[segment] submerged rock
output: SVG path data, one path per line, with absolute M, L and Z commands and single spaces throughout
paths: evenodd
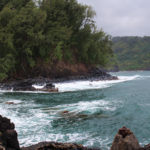
M 80 112 L 81 113 L 69 111 L 67 110 L 63 110 L 65 111 L 61 111 L 59 114 L 61 118 L 59 118 L 58 117 L 57 122 L 59 122 L 59 120 L 66 122 L 70 121 L 73 122 L 79 120 L 83 119 L 81 120 L 83 120 L 95 118 L 107 118 L 108 116 L 104 114 L 100 113 L 88 114 Z
M 7 102 L 4 104 L 12 105 L 16 103 L 13 102 Z
M 131 130 L 125 127 L 124 127 L 120 129 L 119 130 L 117 134 L 114 139 L 111 149 L 112 150 L 140 150 L 141 148 L 138 141 L 134 135 L 133 132 L 129 131 Z
M 37 91 L 50 92 L 58 92 L 59 91 L 58 88 L 46 89 L 44 88 Z
M 64 111 L 62 111 L 61 114 L 68 114 L 70 112 L 66 110 Z

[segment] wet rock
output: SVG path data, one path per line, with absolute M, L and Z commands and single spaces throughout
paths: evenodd
M 124 127 L 120 129 L 119 130 L 117 134 L 114 139 L 111 149 L 112 150 L 140 150 L 141 148 L 138 141 L 134 135 L 128 128 Z
M 51 83 L 47 83 L 45 87 L 46 88 L 55 88 L 55 86 Z
M 51 83 L 46 83 L 46 86 L 41 89 L 40 90 L 40 91 L 51 92 L 58 92 L 58 88 L 55 88 L 55 85 L 50 82 Z
M 10 120 L 4 117 L 3 118 L 0 114 L 0 150 L 2 149 L 11 150 L 20 150 L 19 144 L 17 136 L 17 132 L 15 130 L 15 126 L 14 124 L 10 122 Z
M 35 88 L 31 86 L 27 86 L 23 87 L 22 87 L 17 86 L 12 88 L 13 90 L 14 91 L 36 91 L 36 89 Z
M 89 72 L 89 76 L 92 77 L 97 78 L 99 80 L 116 80 L 119 79 L 115 76 L 113 76 L 107 73 L 106 70 L 105 70 L 101 68 L 94 68 L 96 67 L 92 68 L 91 69 Z
M 67 74 L 66 76 L 63 75 L 58 77 L 58 76 L 51 79 L 52 78 L 42 78 L 44 77 L 34 78 L 32 80 L 32 78 L 20 80 L 18 80 L 10 82 L 0 83 L 0 89 L 5 90 L 23 91 L 39 91 L 54 92 L 58 92 L 59 89 L 55 88 L 56 87 L 52 84 L 54 83 L 70 81 L 81 80 L 83 81 L 88 80 L 94 81 L 95 80 L 117 80 L 118 78 L 107 73 L 104 69 L 98 68 L 92 67 L 94 68 L 89 69 L 89 71 L 87 72 L 76 74 L 75 75 L 69 74 L 71 75 Z M 46 86 L 42 89 L 37 89 L 32 86 L 34 84 L 45 84 L 46 82 Z
M 47 81 L 48 80 L 43 78 L 41 79 L 28 79 L 15 81 L 6 83 L 4 83 L 1 85 L 1 89 L 3 90 L 7 90 L 20 91 L 38 91 L 53 92 L 58 92 L 58 89 L 56 88 L 55 87 L 53 84 Z M 37 89 L 31 85 L 36 84 L 45 84 L 43 83 L 48 82 L 45 87 L 41 89 Z
M 32 79 L 27 79 L 23 80 L 18 80 L 10 82 L 4 83 L 1 85 L 1 89 L 3 90 L 7 90 L 22 91 L 32 91 L 37 90 L 33 87 L 32 86 L 33 82 L 34 83 Z
M 2 146 L 0 145 L 0 150 L 7 150 Z
M 89 72 L 91 75 L 96 76 L 112 76 L 108 74 L 107 74 L 105 70 L 100 68 L 92 68 Z
M 65 119 L 74 119 L 78 117 L 76 113 L 74 112 L 72 112 L 65 110 L 61 112 L 60 111 L 60 116 Z
M 41 89 L 38 91 L 49 92 L 58 92 L 59 91 L 58 88 L 45 88 L 45 87 Z
M 62 112 L 60 113 L 62 114 L 68 114 L 70 112 L 66 110 Z
M 13 102 L 7 102 L 5 104 L 11 105 L 16 103 Z
M 42 142 L 40 143 L 39 143 L 35 145 L 28 147 L 24 147 L 20 149 L 23 150 L 99 150 L 101 149 L 88 148 L 84 147 L 81 145 L 67 143 L 63 143 L 49 142 Z
M 142 148 L 139 150 L 150 150 L 150 144 L 146 145 Z

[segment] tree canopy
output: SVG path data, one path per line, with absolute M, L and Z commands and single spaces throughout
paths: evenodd
M 44 0 L 37 2 L 30 0 L 1 0 L 0 3 L 0 81 L 9 78 L 13 77 L 15 74 L 19 74 L 20 71 L 26 73 L 30 70 L 37 66 L 39 62 L 43 64 L 47 63 L 52 66 L 61 61 L 71 64 L 76 63 L 81 63 L 89 65 L 99 65 L 104 66 L 107 62 L 108 58 L 112 55 L 111 44 L 110 36 L 106 34 L 101 30 L 97 30 L 94 20 L 95 13 L 91 7 L 86 5 L 81 5 L 75 0 Z
M 122 70 L 150 70 L 150 38 L 149 36 L 141 37 L 131 36 L 127 36 L 129 37 L 114 37 L 113 40 L 113 47 L 112 47 L 115 54 L 116 59 L 118 63 L 119 69 Z

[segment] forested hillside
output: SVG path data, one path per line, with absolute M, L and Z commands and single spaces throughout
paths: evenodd
M 130 37 L 114 37 L 113 40 L 113 50 L 115 54 L 116 60 L 115 60 L 117 63 L 119 67 L 119 70 L 150 70 L 150 37 L 136 37 L 132 36 Z
M 97 65 L 104 66 L 112 55 L 111 45 L 111 41 L 109 36 L 105 34 L 102 30 L 98 31 L 95 24 L 93 18 L 95 15 L 95 13 L 90 6 L 83 5 L 79 4 L 76 0 L 45 0 L 35 3 L 31 0 L 1 0 L 0 3 L 0 81 L 11 78 L 26 77 L 34 75 L 35 76 L 39 76 L 41 71 L 45 71 L 49 69 L 47 76 L 51 76 L 51 71 L 55 71 L 57 64 L 63 64 L 64 66 L 68 64 L 84 64 L 88 66 L 93 65 Z M 63 69 L 63 66 L 59 68 Z

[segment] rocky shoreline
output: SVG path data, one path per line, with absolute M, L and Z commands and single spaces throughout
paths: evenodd
M 9 81 L 1 83 L 0 84 L 0 89 L 3 90 L 21 91 L 35 91 L 52 92 L 57 92 L 60 90 L 56 88 L 55 89 L 54 83 L 62 82 L 66 82 L 78 80 L 84 81 L 82 80 L 92 80 L 90 81 L 99 80 L 117 80 L 118 78 L 109 74 L 104 70 L 99 68 L 95 68 L 90 70 L 89 71 L 85 76 L 85 74 L 83 75 L 70 76 L 55 78 L 45 78 L 41 77 L 35 78 L 31 79 L 33 78 L 18 80 Z M 44 85 L 43 88 L 38 89 L 33 86 L 34 84 L 39 85 Z
M 79 144 L 64 143 L 50 142 L 41 142 L 37 144 L 27 147 L 20 147 L 18 140 L 17 134 L 14 123 L 11 123 L 10 119 L 3 117 L 0 114 L 0 150 L 103 150 L 99 148 L 89 148 Z M 110 150 L 150 150 L 150 144 L 147 145 L 143 147 L 141 146 L 140 145 L 138 141 L 132 131 L 131 132 L 129 128 L 124 127 L 120 129 L 119 130 L 115 137 L 111 147 Z

